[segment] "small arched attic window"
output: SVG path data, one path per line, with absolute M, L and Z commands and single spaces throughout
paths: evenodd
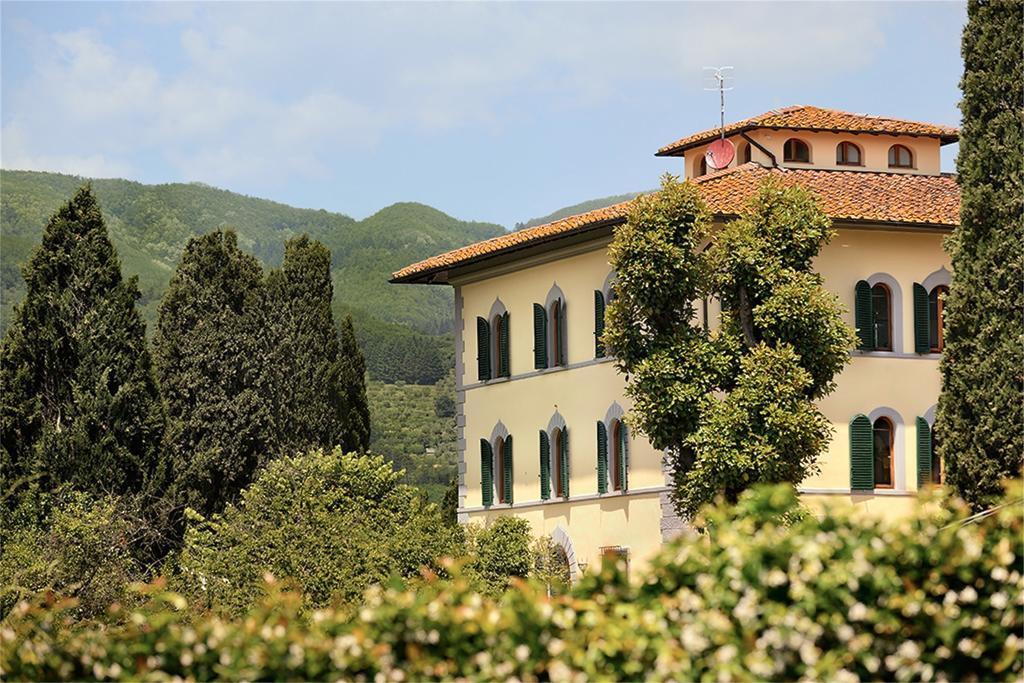
M 895 144 L 889 148 L 888 155 L 888 164 L 890 168 L 913 168 L 913 156 L 909 148 L 903 145 Z
M 739 163 L 744 164 L 752 162 L 752 147 L 750 143 L 743 143 L 741 146 L 739 155 L 740 161 Z
M 843 141 L 838 144 L 836 150 L 836 165 L 863 166 L 861 150 L 856 144 L 848 141 Z
M 694 162 L 694 173 L 693 177 L 700 177 L 707 174 L 708 171 L 706 158 L 704 154 L 701 154 Z
M 805 142 L 796 138 L 790 138 L 784 143 L 783 157 L 785 162 L 791 162 L 810 163 L 810 150 L 809 145 Z

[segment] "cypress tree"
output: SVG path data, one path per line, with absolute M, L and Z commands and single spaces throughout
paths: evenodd
M 6 493 L 30 476 L 43 491 L 67 483 L 86 491 L 123 493 L 141 490 L 156 466 L 164 423 L 163 413 L 145 340 L 145 325 L 135 305 L 140 295 L 136 279 L 123 280 L 119 259 L 90 186 L 81 189 L 48 220 L 42 240 L 23 269 L 28 295 L 16 309 L 12 323 L 3 341 L 0 362 L 0 486 Z
M 364 356 L 358 346 L 351 316 L 346 316 L 341 328 L 341 345 L 339 361 L 339 384 L 344 394 L 342 431 L 339 443 L 346 452 L 366 452 L 369 447 L 371 429 L 369 408 L 365 381 L 366 375 L 366 364 Z
M 1020 476 L 1024 451 L 1022 400 L 1022 375 L 1024 371 L 1024 297 L 1022 293 L 1024 248 L 1024 108 L 1020 105 L 1024 82 L 1024 23 L 1020 2 L 973 2 L 968 3 L 968 20 L 963 33 L 962 127 L 957 167 L 962 199 L 960 225 L 948 241 L 954 273 L 945 305 L 945 350 L 941 365 L 943 381 L 936 426 L 940 455 L 945 463 L 947 482 L 978 509 L 992 502 L 1001 490 L 1001 478 Z
M 350 319 L 343 326 L 344 352 L 331 308 L 333 289 L 330 277 L 331 253 L 324 245 L 304 235 L 287 241 L 282 267 L 272 272 L 268 279 L 273 304 L 275 325 L 279 328 L 279 357 L 282 362 L 284 387 L 279 398 L 281 436 L 284 447 L 291 451 L 328 450 L 340 444 L 346 451 L 365 451 L 368 445 L 368 417 L 366 409 L 365 362 L 355 342 Z
M 154 348 L 158 377 L 168 413 L 166 445 L 169 458 L 165 481 L 174 489 L 176 504 L 189 506 L 206 515 L 220 511 L 250 483 L 259 466 L 279 453 L 278 426 L 276 419 L 280 370 L 275 354 L 277 345 L 269 315 L 267 289 L 259 261 L 239 249 L 235 232 L 219 230 L 189 241 L 160 305 Z

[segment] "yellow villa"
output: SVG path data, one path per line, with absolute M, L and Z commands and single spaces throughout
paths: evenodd
M 485 522 L 504 514 L 528 519 L 536 534 L 550 534 L 565 551 L 573 575 L 611 554 L 639 564 L 683 527 L 669 500 L 662 454 L 623 424 L 631 404 L 624 394 L 625 382 L 600 342 L 604 310 L 614 278 L 606 252 L 616 226 L 624 223 L 629 204 L 622 203 L 477 243 L 411 265 L 395 273 L 392 282 L 446 285 L 454 287 L 459 455 L 459 520 Z M 942 295 L 950 280 L 950 262 L 941 242 L 959 220 L 959 191 L 954 178 L 940 172 L 940 146 L 957 141 L 957 128 L 797 105 L 727 125 L 724 132 L 738 152 L 728 168 L 708 172 L 705 151 L 722 132 L 716 128 L 691 135 L 659 149 L 658 156 L 680 158 L 682 175 L 697 184 L 718 222 L 736 216 L 764 178 L 772 176 L 815 192 L 838 234 L 815 261 L 815 268 L 848 309 L 847 324 L 857 329 L 860 346 L 838 380 L 838 388 L 819 404 L 835 431 L 819 474 L 801 483 L 801 495 L 813 505 L 852 504 L 880 514 L 898 514 L 909 506 L 919 487 L 941 479 L 931 432 L 940 384 Z M 717 314 L 713 301 L 702 307 L 706 322 L 713 325 Z

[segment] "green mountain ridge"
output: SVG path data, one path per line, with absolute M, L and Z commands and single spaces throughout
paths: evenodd
M 512 230 L 516 231 L 534 227 L 575 215 L 630 200 L 642 194 L 646 194 L 651 191 L 633 192 L 593 199 L 584 201 L 570 206 L 564 207 L 544 216 L 531 219 L 525 222 L 516 224 Z
M 149 323 L 155 319 L 158 303 L 188 238 L 227 226 L 237 230 L 240 245 L 270 267 L 280 264 L 285 239 L 304 232 L 325 243 L 332 250 L 336 308 L 361 313 L 383 322 L 401 324 L 428 335 L 450 331 L 452 319 L 452 295 L 446 288 L 389 286 L 387 280 L 395 269 L 438 253 L 503 233 L 502 225 L 461 221 L 428 206 L 414 203 L 392 204 L 360 222 L 341 213 L 298 208 L 197 183 L 149 185 L 123 179 L 92 179 L 56 173 L 0 170 L 0 329 L 6 329 L 12 307 L 25 294 L 19 267 L 37 245 L 48 216 L 83 183 L 90 182 L 99 199 L 126 274 L 139 276 L 143 313 Z

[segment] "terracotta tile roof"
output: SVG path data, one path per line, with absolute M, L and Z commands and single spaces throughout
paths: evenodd
M 943 228 L 951 228 L 959 222 L 960 191 L 954 177 L 947 175 L 898 174 L 878 172 L 767 168 L 754 162 L 708 174 L 695 180 L 710 208 L 719 217 L 739 214 L 764 178 L 774 175 L 787 185 L 799 184 L 814 192 L 826 214 L 835 221 L 858 222 Z M 445 253 L 408 266 L 394 273 L 392 282 L 429 282 L 432 274 L 503 253 L 625 221 L 631 202 L 627 201 L 524 230 L 509 233 Z
M 798 105 L 770 111 L 760 115 L 726 125 L 726 134 L 737 133 L 759 128 L 785 129 L 887 134 L 933 137 L 938 137 L 943 144 L 956 141 L 960 131 L 954 127 L 862 114 L 857 114 L 805 105 Z M 693 147 L 709 142 L 720 134 L 720 128 L 713 128 L 685 137 L 659 149 L 655 156 L 673 156 Z

